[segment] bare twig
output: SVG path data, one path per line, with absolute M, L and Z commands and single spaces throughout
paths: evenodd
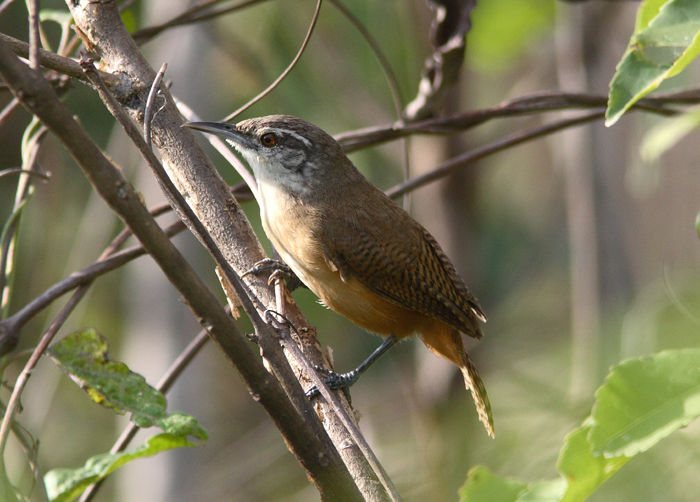
M 455 157 L 438 166 L 431 171 L 399 184 L 386 191 L 387 195 L 393 198 L 446 176 L 455 170 L 464 166 L 469 163 L 518 144 L 571 127 L 599 119 L 605 115 L 603 111 L 593 111 L 575 118 L 557 121 L 550 124 L 507 136 L 498 140 Z
M 505 101 L 494 106 L 450 116 L 408 123 L 404 125 L 396 124 L 375 126 L 339 134 L 334 137 L 343 145 L 346 153 L 414 134 L 451 134 L 469 129 L 493 119 L 567 109 L 606 108 L 607 96 L 557 91 L 532 94 Z M 677 114 L 677 110 L 668 108 L 669 104 L 680 103 L 700 102 L 700 95 L 693 96 L 687 90 L 677 96 L 670 94 L 661 97 L 645 98 L 635 104 L 637 109 L 669 116 Z
M 153 108 L 153 104 L 156 97 L 162 80 L 167 69 L 167 63 L 163 63 L 161 67 L 156 75 L 149 92 L 144 112 L 143 129 L 144 127 L 144 138 L 148 147 L 151 148 L 151 123 Z
M 298 62 L 307 46 L 317 21 L 322 3 L 322 0 L 317 0 L 317 2 L 312 19 L 304 39 L 296 55 L 287 67 L 269 86 L 259 93 L 245 104 L 227 116 L 222 120 L 225 122 L 232 119 L 255 104 L 272 91 L 291 71 Z
M 38 52 L 38 60 L 41 65 L 84 82 L 88 81 L 78 62 L 74 59 L 58 55 L 54 53 L 40 48 Z M 0 42 L 7 45 L 15 54 L 24 58 L 28 58 L 30 50 L 29 44 L 0 32 Z M 112 74 L 100 72 L 101 76 L 109 86 L 117 87 L 122 82 L 119 78 Z
M 402 101 L 397 79 L 389 62 L 378 43 L 357 17 L 352 14 L 346 7 L 337 0 L 329 0 L 351 23 L 357 29 L 368 44 L 375 55 L 383 72 L 389 88 L 396 115 L 398 127 L 404 125 L 402 105 Z M 408 179 L 410 172 L 410 160 L 409 156 L 408 139 L 403 142 L 403 162 L 404 178 Z M 410 196 L 404 197 L 404 209 L 408 210 L 410 206 Z
M 69 275 L 50 287 L 8 318 L 0 321 L 0 340 L 6 337 L 18 338 L 20 330 L 30 319 L 62 295 L 78 287 L 88 285 L 97 278 L 147 253 L 143 247 L 138 245 L 116 252 L 118 243 L 124 234 L 120 234 L 104 252 L 97 261 Z M 169 236 L 175 235 L 185 229 L 184 224 L 178 221 L 163 231 Z M 3 341 L 0 346 L 6 348 L 7 342 Z
M 38 0 L 26 0 L 28 12 L 30 55 L 29 53 L 30 67 L 36 70 L 39 68 L 39 50 L 41 46 L 39 24 Z
M 17 98 L 13 98 L 3 109 L 0 113 L 0 128 L 3 124 L 15 110 L 16 110 L 20 103 Z
M 18 404 L 22 392 L 32 372 L 39 360 L 46 350 L 60 327 L 74 307 L 80 300 L 85 292 L 78 291 L 63 308 L 43 336 L 17 379 L 12 392 L 0 426 L 0 454 L 4 453 L 4 448 L 6 443 L 13 417 Z
M 9 8 L 10 4 L 15 0 L 4 0 L 0 5 L 0 15 L 8 6 Z
M 147 42 L 167 29 L 174 27 L 200 22 L 215 18 L 234 11 L 260 3 L 268 0 L 243 0 L 233 5 L 219 9 L 213 9 L 208 12 L 201 12 L 214 5 L 223 1 L 221 0 L 208 0 L 200 3 L 194 6 L 170 20 L 158 25 L 137 30 L 133 35 L 134 40 L 141 44 Z
M 51 176 L 50 173 L 39 172 L 32 170 L 28 169 L 16 168 L 11 168 L 0 171 L 0 178 L 11 175 L 16 174 L 25 174 L 38 177 L 44 180 L 48 180 Z

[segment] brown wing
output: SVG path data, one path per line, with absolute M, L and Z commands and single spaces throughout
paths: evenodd
M 469 335 L 478 338 L 482 336 L 478 320 L 485 321 L 485 317 L 476 299 L 470 293 L 451 263 L 432 236 L 419 224 L 387 198 L 380 201 L 373 199 L 366 205 L 348 212 L 345 217 L 349 232 L 342 233 L 347 237 L 321 240 L 329 243 L 327 253 L 344 277 L 354 277 L 378 294 L 405 307 L 444 322 Z

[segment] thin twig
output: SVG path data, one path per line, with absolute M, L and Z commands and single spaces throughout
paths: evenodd
M 11 3 L 13 3 L 14 0 L 4 0 L 0 5 L 0 14 L 8 7 L 9 7 Z
M 408 123 L 404 125 L 396 124 L 375 126 L 339 134 L 335 136 L 347 153 L 353 151 L 414 134 L 450 134 L 467 130 L 496 118 L 504 118 L 558 110 L 582 108 L 605 108 L 607 101 L 607 96 L 557 91 L 528 95 L 505 101 L 494 106 L 450 116 Z M 667 105 L 678 102 L 686 103 L 689 98 L 686 93 L 678 96 L 668 95 L 661 98 L 645 98 L 636 103 L 634 108 L 668 116 L 677 114 L 677 110 L 666 108 Z M 699 96 L 694 102 L 700 102 Z
M 77 304 L 87 290 L 87 288 L 80 288 L 71 298 L 59 313 L 41 339 L 16 381 L 0 426 L 0 455 L 3 452 L 8 436 L 13 417 L 18 404 L 20 396 L 31 374 L 39 360 L 46 350 L 59 329 L 65 321 L 69 314 Z
M 287 76 L 298 62 L 307 46 L 317 21 L 322 3 L 322 0 L 318 0 L 316 6 L 312 19 L 304 39 L 296 55 L 286 69 L 266 88 L 250 100 L 245 104 L 223 119 L 222 121 L 227 122 L 234 118 L 255 104 L 268 94 Z
M 151 148 L 151 124 L 154 100 L 159 91 L 159 88 L 162 80 L 167 69 L 167 63 L 163 63 L 155 77 L 149 92 L 144 112 L 144 117 L 143 122 L 144 126 L 144 138 L 149 148 Z
M 118 268 L 135 259 L 147 253 L 142 245 L 138 245 L 116 252 L 121 240 L 129 234 L 123 232 L 115 238 L 108 248 L 104 251 L 98 260 L 78 271 L 72 273 L 51 286 L 10 317 L 0 321 L 1 333 L 0 339 L 4 337 L 18 337 L 20 329 L 38 313 L 62 295 L 78 287 L 88 285 L 98 277 Z M 185 229 L 184 223 L 178 221 L 163 230 L 169 236 L 173 236 Z
M 604 111 L 594 111 L 575 118 L 556 121 L 550 124 L 507 136 L 483 146 L 464 153 L 441 164 L 431 171 L 399 184 L 386 191 L 387 195 L 393 198 L 398 197 L 405 193 L 448 175 L 455 170 L 469 163 L 505 149 L 567 128 L 579 125 L 599 119 L 604 116 Z
M 30 67 L 33 69 L 38 70 L 39 66 L 39 50 L 41 46 L 40 40 L 38 0 L 26 0 L 28 12 L 29 32 L 29 44 L 30 48 L 29 53 Z
M 0 178 L 11 175 L 16 174 L 25 174 L 38 177 L 44 180 L 49 180 L 52 174 L 49 173 L 39 172 L 29 169 L 15 168 L 11 168 L 0 171 Z
M 397 79 L 389 61 L 384 54 L 379 44 L 369 31 L 365 27 L 356 16 L 337 0 L 329 0 L 333 6 L 340 11 L 360 33 L 367 43 L 377 59 L 387 82 L 391 95 L 398 126 L 404 126 L 402 101 Z M 408 139 L 405 139 L 403 143 L 403 164 L 404 178 L 408 179 L 410 175 L 410 161 Z M 404 209 L 408 210 L 410 206 L 410 195 L 404 196 Z
M 19 106 L 21 102 L 17 98 L 13 98 L 3 109 L 0 113 L 0 128 L 3 124 L 10 116 Z
M 210 0 L 194 6 L 188 10 L 161 24 L 140 29 L 133 33 L 132 37 L 139 45 L 145 43 L 169 28 L 205 21 L 268 0 L 244 0 L 233 5 L 223 8 L 217 10 L 213 9 L 209 12 L 197 14 L 203 10 L 222 1 L 223 0 Z
M 71 58 L 62 56 L 40 48 L 38 53 L 39 61 L 41 65 L 84 82 L 89 82 L 77 61 Z M 5 43 L 15 54 L 24 58 L 29 58 L 30 47 L 28 43 L 14 38 L 3 33 L 0 33 L 0 43 Z M 112 74 L 99 71 L 101 77 L 110 87 L 116 87 L 120 82 L 120 78 Z

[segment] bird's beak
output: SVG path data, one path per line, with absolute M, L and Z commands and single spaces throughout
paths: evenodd
M 188 122 L 183 124 L 183 127 L 186 127 L 204 132 L 218 135 L 237 145 L 250 148 L 252 146 L 250 138 L 245 134 L 237 130 L 236 125 L 235 124 L 214 122 Z

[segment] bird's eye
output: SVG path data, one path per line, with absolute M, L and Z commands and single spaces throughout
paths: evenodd
M 277 137 L 272 133 L 265 133 L 260 137 L 260 141 L 263 146 L 268 147 L 274 147 L 277 142 Z

